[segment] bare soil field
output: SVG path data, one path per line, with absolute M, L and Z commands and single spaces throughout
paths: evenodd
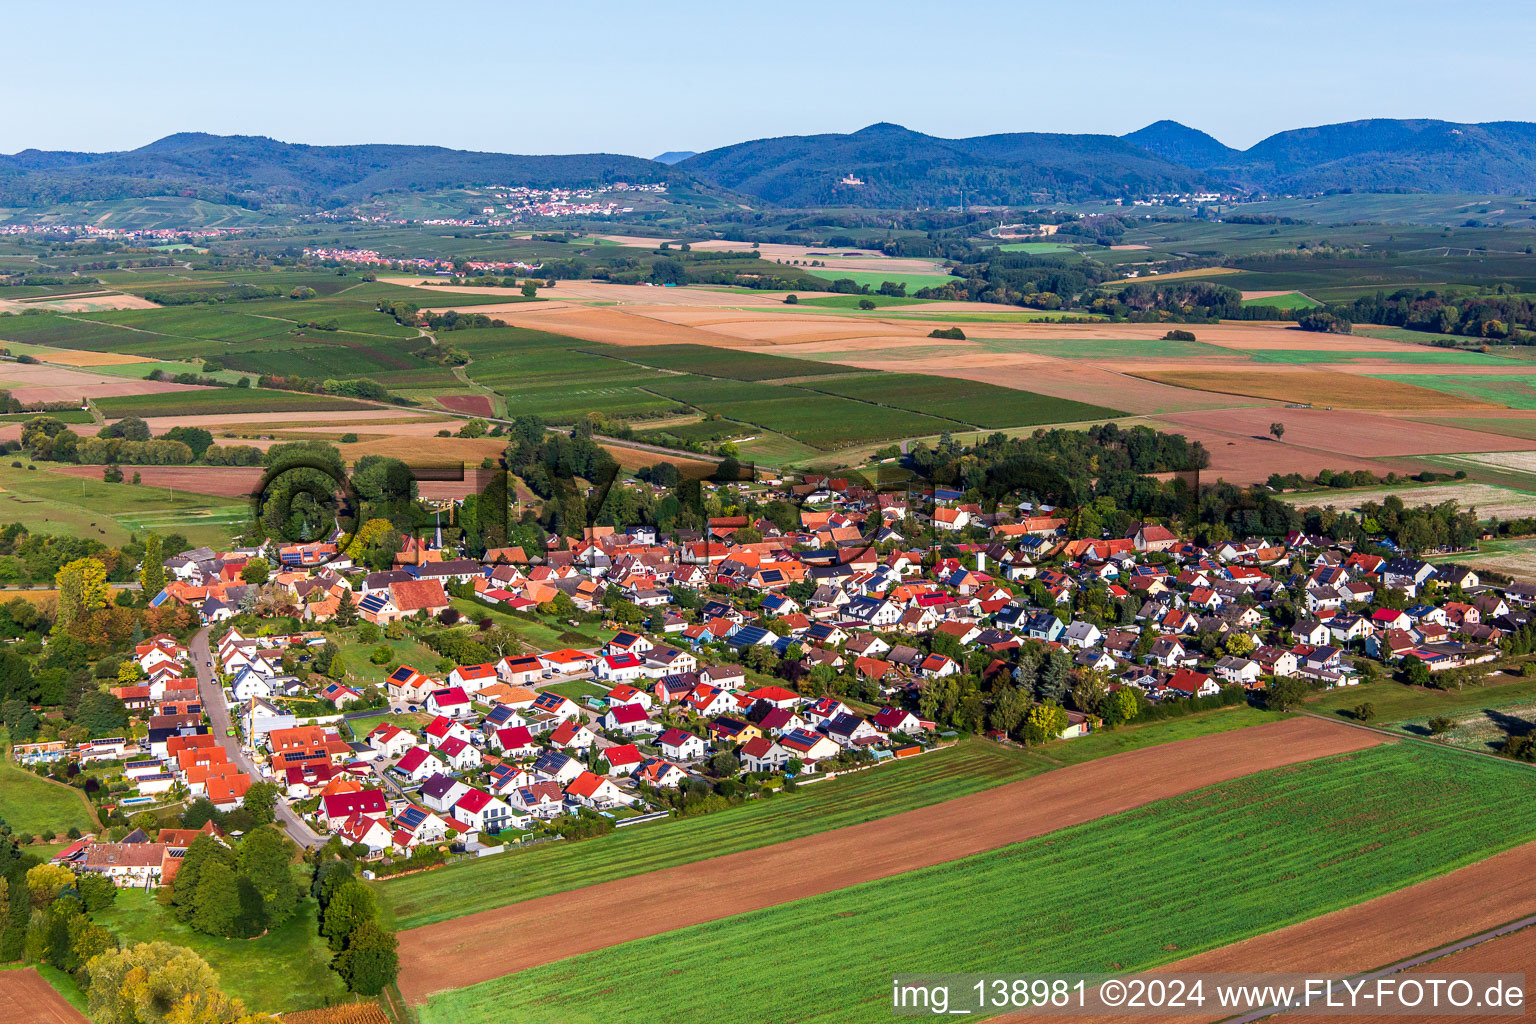
M 113 292 L 87 294 L 30 300 L 18 300 L 0 299 L 0 313 L 10 312 L 19 314 L 28 310 L 44 310 L 56 312 L 89 312 L 120 309 L 141 309 L 158 308 L 156 304 L 139 296 Z
M 1305 400 L 1311 405 L 1363 409 L 1415 410 L 1434 407 L 1449 408 L 1488 408 L 1496 406 L 1414 385 L 1345 373 L 1321 371 L 1298 371 L 1285 369 L 1274 372 L 1254 372 L 1246 367 L 1243 371 L 1156 370 L 1138 371 L 1137 375 L 1176 387 L 1290 402 Z
M 1419 472 L 1423 467 L 1407 460 L 1375 459 L 1280 443 L 1269 439 L 1173 422 L 1170 418 L 1158 417 L 1144 420 L 1152 428 L 1180 434 L 1204 445 L 1211 456 L 1210 466 L 1201 473 L 1202 481 L 1221 479 L 1234 484 L 1263 483 L 1274 473 L 1287 474 L 1296 472 L 1309 478 L 1324 468 L 1336 471 L 1365 469 L 1378 476 L 1393 470 L 1403 473 Z M 1165 479 L 1170 474 L 1154 474 Z
M 1279 495 L 1282 500 L 1305 506 L 1329 507 L 1342 510 L 1357 508 L 1367 502 L 1381 503 L 1388 495 L 1396 495 L 1409 507 L 1437 504 L 1452 500 L 1465 507 L 1474 505 L 1480 517 L 1517 518 L 1536 514 L 1536 495 L 1527 495 L 1512 489 L 1480 483 L 1457 483 L 1419 486 L 1326 492 L 1306 492 Z
M 708 472 L 713 472 L 716 464 L 711 461 L 693 459 L 684 454 L 666 454 L 617 445 L 602 445 L 604 449 L 609 452 L 623 469 L 631 470 L 664 462 L 679 466 L 689 466 L 702 467 Z
M 8 389 L 17 400 L 23 403 L 77 401 L 81 398 L 98 398 L 159 393 L 173 391 L 202 390 L 194 386 L 93 373 L 45 364 L 0 363 L 0 388 Z
M 1196 427 L 1241 438 L 1258 438 L 1276 449 L 1282 446 L 1268 435 L 1270 423 L 1279 422 L 1284 425 L 1283 444 L 1364 457 L 1474 452 L 1497 452 L 1514 451 L 1530 447 L 1527 441 L 1445 424 L 1410 423 L 1389 415 L 1340 409 L 1297 409 L 1268 407 L 1170 414 L 1160 418 L 1179 427 Z M 1536 456 L 1476 456 L 1480 461 L 1487 458 L 1491 466 L 1504 464 L 1496 460 L 1525 458 L 1528 464 L 1521 468 L 1536 470 Z
M 1536 911 L 1536 890 L 1529 881 L 1536 869 L 1536 844 L 1527 844 L 1441 876 L 1353 906 L 1169 964 L 1150 973 L 1302 972 L 1355 973 L 1390 964 L 1499 926 Z M 1536 932 L 1529 930 L 1486 943 L 1416 971 L 1523 971 L 1529 974 L 1536 951 Z M 1157 1019 L 1161 1022 L 1215 1021 L 1231 1014 L 1218 1013 Z M 1096 1016 L 1094 1020 L 1130 1023 L 1145 1018 Z M 990 1019 L 1021 1024 L 1038 1018 L 1009 1016 Z M 1288 1014 L 1277 1019 L 1288 1022 L 1314 1019 Z M 1480 1018 L 1463 1016 L 1445 1019 L 1466 1021 Z M 1439 1019 L 1416 1016 L 1411 1020 Z
M 446 408 L 459 412 L 482 416 L 490 416 L 493 412 L 490 396 L 480 395 L 438 395 L 435 400 Z
M 1170 743 L 1064 768 L 995 789 L 894 816 L 757 849 L 527 901 L 400 933 L 401 993 L 417 1004 L 435 992 L 453 989 L 573 955 L 965 857 L 1245 774 L 1377 745 L 1381 735 L 1308 717 Z
M 143 485 L 170 488 L 180 491 L 223 497 L 246 498 L 260 482 L 263 472 L 262 467 L 164 466 L 124 466 L 124 475 L 130 478 L 137 472 Z M 100 480 L 105 467 L 93 465 L 61 466 L 49 469 L 50 471 L 77 477 Z
M 88 1024 L 88 1019 L 66 1001 L 32 967 L 0 972 L 0 1024 Z
M 1241 274 L 1246 272 L 1235 268 L 1211 267 L 1201 269 L 1180 271 L 1153 275 L 1145 275 L 1134 279 L 1140 281 L 1150 281 L 1195 278 Z

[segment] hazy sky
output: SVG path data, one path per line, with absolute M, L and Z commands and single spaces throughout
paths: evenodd
M 539 5 L 267 0 L 259 4 L 0 1 L 0 24 L 9 40 L 0 79 L 7 101 L 0 119 L 0 153 L 25 149 L 129 149 L 177 131 L 264 135 L 304 143 L 418 143 L 517 153 L 606 151 L 651 156 L 670 149 L 704 149 L 763 136 L 851 131 L 880 120 L 945 137 L 1029 130 L 1125 133 L 1162 117 L 1174 118 L 1241 148 L 1279 130 L 1373 116 L 1431 117 L 1462 121 L 1536 119 L 1536 94 L 1522 50 L 1536 34 L 1536 3 L 1344 0 L 1253 3 L 937 0 L 611 3 L 606 0 Z

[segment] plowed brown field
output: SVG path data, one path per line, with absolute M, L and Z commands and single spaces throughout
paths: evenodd
M 32 968 L 0 972 L 0 1024 L 89 1024 L 87 1018 L 69 1004 Z
M 965 857 L 1253 772 L 1373 746 L 1383 740 L 1378 734 L 1308 717 L 1181 741 L 1071 766 L 960 799 L 771 846 L 543 897 L 400 933 L 401 991 L 409 1001 L 607 946 L 766 907 Z

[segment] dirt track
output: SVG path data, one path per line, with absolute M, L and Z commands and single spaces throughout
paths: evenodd
M 0 972 L 0 1024 L 88 1024 L 88 1019 L 72 1007 L 32 968 Z
M 1316 719 L 1296 719 L 1129 752 L 1061 769 L 973 795 L 854 826 L 498 908 L 400 933 L 401 992 L 417 1004 L 431 995 L 600 948 L 794 900 L 961 858 L 1257 771 L 1377 745 L 1380 735 Z

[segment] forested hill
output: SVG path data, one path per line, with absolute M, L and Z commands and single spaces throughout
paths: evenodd
M 422 190 L 472 184 L 517 184 L 534 187 L 598 185 L 615 181 L 646 183 L 689 181 L 689 175 L 657 162 L 630 156 L 606 154 L 522 156 L 403 145 L 314 146 L 286 143 L 263 137 L 187 133 L 172 135 L 135 150 L 94 154 L 27 150 L 12 156 L 0 155 L 0 205 L 37 206 L 66 202 L 182 193 L 219 201 L 237 201 L 245 204 L 284 203 L 317 206 L 362 199 L 385 192 Z
M 1159 121 L 1122 138 L 1162 157 L 1200 169 L 1224 182 L 1279 192 L 1318 192 L 1333 189 L 1521 193 L 1536 189 L 1536 124 L 1525 122 L 1456 123 L 1433 120 L 1372 119 L 1285 131 L 1271 136 L 1245 150 L 1230 149 L 1206 134 L 1173 121 Z
M 903 207 L 968 204 L 1017 204 L 1048 196 L 1072 197 L 1163 191 L 1186 191 L 1203 185 L 1205 176 L 1112 136 L 1020 133 L 949 140 L 930 136 L 883 122 L 854 133 L 780 137 L 742 143 L 698 154 L 677 165 L 704 180 L 779 206 L 825 206 Z

